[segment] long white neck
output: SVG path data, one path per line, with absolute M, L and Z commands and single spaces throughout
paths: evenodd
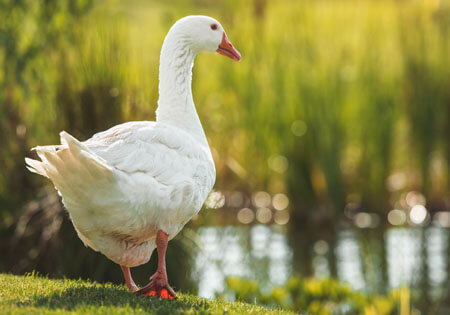
M 188 132 L 203 144 L 208 144 L 199 118 L 193 100 L 191 87 L 192 79 L 192 70 L 196 53 L 191 49 L 186 41 L 183 37 L 175 32 L 169 32 L 164 41 L 160 57 L 159 80 L 159 94 L 158 107 L 156 111 L 156 121 L 172 124 Z

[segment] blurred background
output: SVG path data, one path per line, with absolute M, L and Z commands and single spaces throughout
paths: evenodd
M 410 309 L 417 314 L 450 314 L 450 0 L 277 1 L 273 0 L 231 1 L 183 0 L 172 1 L 66 0 L 3 0 L 0 7 L 0 271 L 21 274 L 35 270 L 50 277 L 86 278 L 102 282 L 123 283 L 120 268 L 99 254 L 82 246 L 50 181 L 26 171 L 24 161 L 32 146 L 59 143 L 59 130 L 65 130 L 83 141 L 94 133 L 129 120 L 154 120 L 157 97 L 159 52 L 167 30 L 177 19 L 193 13 L 215 16 L 224 26 L 231 41 L 244 56 L 238 64 L 217 55 L 200 55 L 195 62 L 193 84 L 194 98 L 218 168 L 216 185 L 204 208 L 168 247 L 168 275 L 174 289 L 212 298 L 238 299 L 323 314 L 338 310 L 343 313 L 390 314 Z M 144 285 L 156 266 L 156 253 L 149 264 L 132 270 L 138 284 Z

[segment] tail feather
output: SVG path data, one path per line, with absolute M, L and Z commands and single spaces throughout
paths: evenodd
M 112 231 L 111 236 L 115 233 L 120 233 L 120 227 L 126 218 L 121 210 L 128 206 L 128 202 L 116 181 L 121 178 L 121 173 L 111 166 L 85 144 L 65 132 L 61 132 L 61 145 L 49 146 L 39 146 L 34 149 L 41 160 L 26 158 L 27 168 L 32 172 L 48 177 L 52 182 L 60 195 L 80 238 L 84 244 L 104 254 L 117 263 L 124 264 L 131 260 L 135 265 L 147 261 L 153 250 L 154 240 L 128 247 L 124 250 L 122 242 L 99 231 L 101 229 L 105 231 Z
M 48 176 L 43 166 L 42 167 L 42 162 L 33 159 L 27 158 L 25 158 L 25 163 L 26 161 L 27 166 L 26 166 L 29 171 L 43 176 L 48 177 Z
M 92 151 L 74 137 L 64 131 L 62 131 L 61 133 L 60 131 L 60 136 L 61 144 L 64 146 L 69 147 L 70 151 L 74 153 L 78 153 L 82 151 L 86 151 L 90 153 L 94 153 Z
M 27 158 L 25 160 L 28 169 L 32 172 L 47 177 L 52 180 L 55 186 L 67 202 L 72 197 L 80 197 L 84 194 L 88 193 L 88 188 L 96 187 L 95 183 L 106 180 L 109 181 L 112 177 L 112 170 L 102 158 L 97 155 L 85 145 L 64 131 L 60 133 L 61 139 L 61 145 L 49 146 L 39 146 L 33 149 L 36 151 L 41 161 Z

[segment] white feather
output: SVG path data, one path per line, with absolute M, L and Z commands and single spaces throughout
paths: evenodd
M 47 177 L 51 180 L 60 194 L 78 234 L 85 245 L 101 252 L 116 263 L 131 267 L 147 262 L 155 246 L 155 237 L 158 230 L 164 230 L 172 239 L 192 217 L 197 214 L 212 188 L 215 180 L 214 162 L 192 99 L 191 88 L 191 76 L 194 57 L 203 48 L 183 39 L 182 35 L 194 37 L 189 32 L 198 32 L 202 24 L 210 32 L 210 24 L 219 22 L 207 17 L 189 17 L 176 23 L 165 39 L 161 55 L 160 78 L 160 96 L 156 122 L 143 121 L 125 123 L 95 135 L 83 143 L 65 132 L 61 132 L 61 145 L 35 147 L 41 161 L 26 158 L 27 167 L 30 171 Z M 201 39 L 211 47 L 220 42 L 222 34 L 209 34 Z

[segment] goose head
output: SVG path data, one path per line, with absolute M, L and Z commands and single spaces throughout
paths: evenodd
M 194 16 L 188 16 L 179 20 L 174 24 L 169 33 L 173 32 L 182 37 L 186 44 L 196 53 L 218 53 L 239 62 L 241 58 L 240 53 L 235 49 L 229 40 L 221 24 L 213 18 L 206 16 L 196 15 Z

